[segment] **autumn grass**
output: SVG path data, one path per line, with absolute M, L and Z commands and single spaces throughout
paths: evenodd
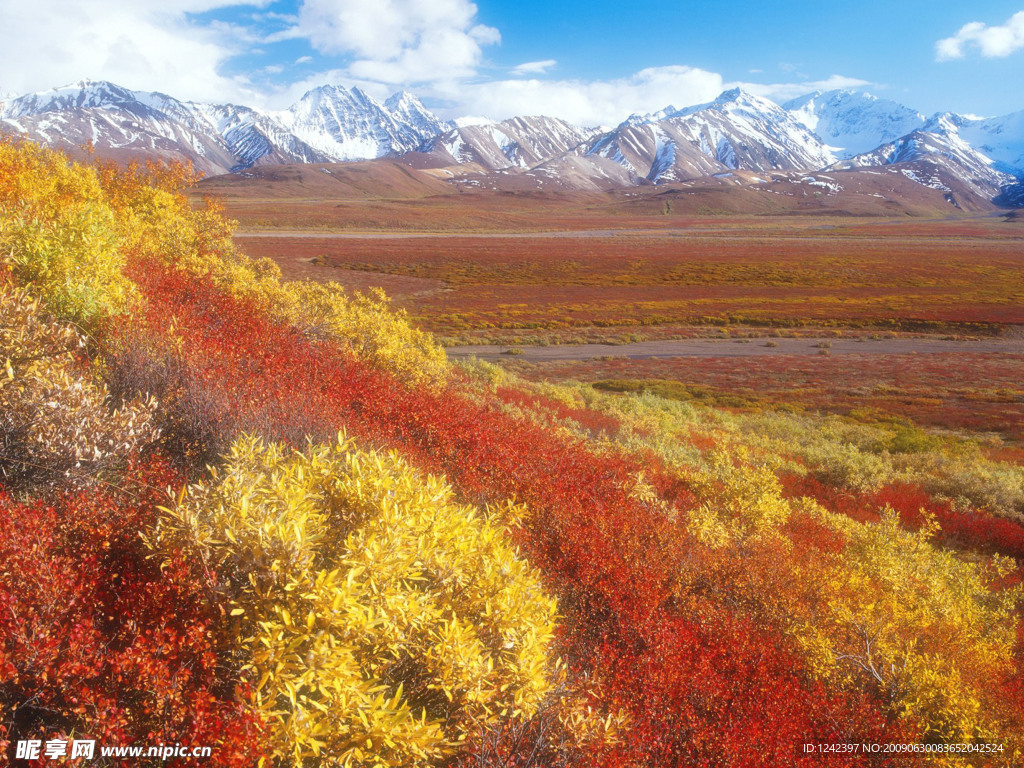
M 422 327 L 464 341 L 485 332 L 620 332 L 626 328 L 644 335 L 664 326 L 756 326 L 782 328 L 816 327 L 991 334 L 1007 324 L 1024 322 L 1024 294 L 1018 277 L 1022 264 L 1020 240 L 998 230 L 947 238 L 924 239 L 906 236 L 896 224 L 881 234 L 856 230 L 838 235 L 833 231 L 765 231 L 763 225 L 735 228 L 589 234 L 583 230 L 561 236 L 475 236 L 362 238 L 243 237 L 238 241 L 251 254 L 270 257 L 285 265 L 315 263 L 315 269 L 304 268 L 304 277 L 345 280 L 351 274 L 389 286 L 399 279 L 422 281 L 422 288 L 398 299 Z

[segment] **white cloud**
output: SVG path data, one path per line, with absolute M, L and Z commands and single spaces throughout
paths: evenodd
M 188 22 L 185 13 L 199 13 L 244 2 L 240 0 L 163 0 L 159 3 L 127 3 L 122 0 L 36 0 L 26 3 L 4 2 L 0 8 L 0 26 L 5 40 L 0 48 L 0 71 L 4 72 L 6 88 L 19 93 L 44 90 L 86 78 L 105 79 L 130 88 L 161 91 L 183 98 L 199 99 L 258 98 L 245 78 L 228 78 L 217 73 L 223 63 L 246 48 L 244 31 L 225 25 L 199 27 Z
M 873 84 L 866 80 L 839 75 L 831 75 L 828 79 L 813 81 L 803 81 L 796 83 L 781 83 L 769 84 L 738 82 L 730 83 L 727 87 L 739 86 L 754 94 L 780 103 L 814 91 L 824 91 L 854 88 L 859 88 Z
M 128 4 L 122 0 L 36 0 L 28 4 L 0 0 L 0 28 L 5 32 L 0 57 L 3 90 L 18 93 L 43 90 L 87 78 L 104 79 L 138 90 L 159 90 L 179 98 L 281 107 L 289 106 L 308 89 L 327 83 L 358 86 L 380 99 L 401 87 L 410 87 L 432 103 L 445 105 L 445 116 L 481 114 L 497 119 L 526 114 L 545 114 L 588 125 L 616 124 L 631 114 L 655 111 L 670 105 L 681 107 L 711 100 L 727 87 L 718 73 L 682 65 L 650 68 L 617 79 L 552 79 L 542 76 L 558 63 L 553 59 L 525 62 L 511 69 L 509 75 L 496 81 L 485 78 L 483 50 L 501 40 L 497 30 L 479 23 L 477 8 L 470 0 L 304 0 L 293 16 L 263 12 L 240 15 L 238 24 L 190 21 L 188 16 L 235 6 L 270 5 L 271 0 L 166 0 Z M 289 65 L 272 57 L 274 43 L 284 39 L 304 40 L 324 57 L 335 57 L 324 71 L 302 73 L 302 80 L 281 83 Z M 794 84 L 746 85 L 750 90 L 777 100 L 813 90 L 864 85 L 864 81 L 835 76 L 824 81 Z M 230 77 L 220 74 L 236 55 L 253 56 L 263 48 L 268 59 L 254 65 L 249 76 Z M 260 29 L 269 18 L 285 30 L 261 38 Z M 300 51 L 292 66 L 315 61 Z
M 353 57 L 347 68 L 350 77 L 398 85 L 472 76 L 482 59 L 482 47 L 501 41 L 497 29 L 476 23 L 477 7 L 467 0 L 305 0 L 299 11 L 297 23 L 273 39 L 304 38 L 321 54 Z
M 1000 58 L 1005 57 L 1024 47 L 1024 10 L 1014 14 L 1005 24 L 997 26 L 989 26 L 981 22 L 972 22 L 963 26 L 954 36 L 937 41 L 935 45 L 936 59 L 942 61 L 963 58 L 969 49 L 977 49 L 985 58 Z
M 517 115 L 542 114 L 562 118 L 581 125 L 615 125 L 636 111 L 643 113 L 659 110 L 670 104 L 682 106 L 711 100 L 723 90 L 722 78 L 719 74 L 686 66 L 666 66 L 645 69 L 629 77 L 609 80 L 562 80 L 520 79 L 468 84 L 448 83 L 435 88 L 434 95 L 449 100 L 454 106 L 446 112 L 452 115 L 463 114 L 482 114 L 498 120 Z
M 511 70 L 511 74 L 516 75 L 539 74 L 543 74 L 553 67 L 557 65 L 557 60 L 551 59 L 546 60 L 529 62 L 522 63 Z

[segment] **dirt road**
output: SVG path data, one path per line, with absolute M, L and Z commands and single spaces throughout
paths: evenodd
M 618 357 L 638 359 L 672 357 L 738 357 L 772 355 L 819 355 L 825 352 L 832 355 L 873 354 L 1000 353 L 1024 355 L 1024 338 L 961 340 L 923 338 L 843 339 L 781 338 L 744 340 L 734 339 L 693 339 L 648 341 L 616 345 L 596 344 L 515 347 L 490 345 L 448 347 L 447 352 L 450 358 L 464 358 L 472 356 L 492 362 L 512 359 L 536 362 L 591 359 L 605 357 Z

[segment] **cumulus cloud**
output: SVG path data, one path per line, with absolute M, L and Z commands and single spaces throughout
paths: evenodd
M 604 79 L 546 78 L 556 59 L 525 62 L 508 70 L 509 74 L 495 81 L 485 76 L 497 70 L 484 60 L 484 49 L 501 41 L 498 31 L 479 22 L 477 7 L 469 0 L 302 0 L 294 14 L 273 13 L 272 0 L 163 0 L 159 3 L 126 3 L 122 0 L 35 0 L 31 3 L 0 4 L 0 26 L 5 33 L 0 55 L 3 91 L 15 93 L 43 90 L 87 78 L 106 79 L 138 90 L 159 90 L 179 98 L 286 108 L 309 89 L 328 83 L 361 87 L 376 98 L 384 98 L 399 88 L 408 86 L 449 117 L 478 113 L 496 119 L 528 114 L 545 114 L 587 125 L 614 125 L 630 115 L 710 101 L 729 85 L 718 73 L 682 65 L 648 68 L 624 77 Z M 865 81 L 835 76 L 819 82 L 743 85 L 754 92 L 780 101 L 811 90 L 863 86 Z M 274 45 L 284 40 L 303 41 L 320 56 L 289 48 L 288 62 L 273 57 Z M 240 55 L 250 62 L 264 50 L 265 60 L 250 64 L 249 76 L 225 76 Z M 224 9 L 262 6 L 261 12 L 224 14 Z M 215 11 L 218 18 L 238 18 L 234 24 L 193 16 Z M 291 79 L 284 79 L 290 67 L 301 67 Z
M 768 84 L 739 82 L 727 84 L 729 88 L 739 86 L 752 93 L 779 103 L 816 91 L 826 92 L 832 90 L 859 88 L 873 84 L 866 80 L 834 74 L 824 80 L 808 81 L 803 81 L 796 83 L 780 83 Z
M 553 59 L 548 60 L 528 62 L 523 63 L 515 67 L 511 70 L 511 74 L 516 75 L 539 74 L 543 74 L 553 67 L 557 65 L 557 61 Z
M 164 0 L 160 3 L 126 3 L 121 0 L 35 0 L 29 3 L 4 2 L 0 10 L 0 27 L 4 32 L 4 42 L 0 49 L 0 69 L 4 74 L 4 88 L 19 93 L 43 90 L 87 78 L 106 79 L 131 88 L 163 91 L 181 98 L 207 100 L 257 96 L 244 78 L 229 78 L 217 73 L 228 59 L 245 49 L 246 32 L 228 25 L 198 26 L 189 22 L 186 15 L 242 3 L 244 0 Z
M 274 39 L 304 38 L 319 52 L 326 55 L 353 57 L 347 68 L 350 78 L 370 80 L 397 85 L 472 76 L 482 59 L 482 47 L 500 42 L 500 32 L 476 21 L 477 7 L 467 0 L 305 0 L 299 11 L 297 22 Z
M 535 78 L 497 81 L 465 85 L 450 84 L 436 89 L 436 95 L 454 102 L 451 114 L 482 114 L 498 120 L 517 115 L 541 114 L 562 118 L 581 125 L 615 125 L 634 112 L 652 112 L 671 104 L 681 106 L 711 100 L 724 89 L 720 74 L 685 66 L 666 66 L 645 69 L 629 77 L 609 80 L 544 80 Z
M 1024 47 L 1024 11 L 1015 13 L 1004 25 L 990 26 L 980 22 L 972 22 L 963 26 L 954 36 L 937 41 L 935 45 L 936 60 L 943 61 L 963 58 L 968 50 L 977 49 L 985 58 L 1000 58 L 1005 57 Z

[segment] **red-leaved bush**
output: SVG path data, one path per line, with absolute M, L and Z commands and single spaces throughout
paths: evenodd
M 17 739 L 68 737 L 96 739 L 100 745 L 173 745 L 210 746 L 218 766 L 254 766 L 260 755 L 260 722 L 243 704 L 236 686 L 240 676 L 218 656 L 215 633 L 218 615 L 192 565 L 173 561 L 164 571 L 151 557 L 139 534 L 150 528 L 169 484 L 182 482 L 165 461 L 155 459 L 130 466 L 117 486 L 101 485 L 65 495 L 48 504 L 17 502 L 0 491 L 0 685 L 0 750 L 12 760 Z
M 940 527 L 939 538 L 947 546 L 989 554 L 1000 554 L 1024 560 L 1024 527 L 1020 523 L 975 509 L 956 509 L 949 502 L 935 499 L 919 486 L 907 483 L 895 483 L 887 485 L 874 492 L 857 492 L 828 485 L 811 476 L 783 475 L 781 479 L 789 495 L 811 497 L 830 510 L 844 514 L 861 521 L 878 522 L 882 509 L 889 507 L 898 513 L 904 526 L 914 531 L 924 524 L 927 515 L 934 516 Z
M 499 403 L 468 399 L 453 386 L 441 392 L 409 387 L 328 342 L 316 342 L 266 318 L 258 307 L 218 291 L 209 281 L 150 266 L 132 272 L 150 307 L 145 317 L 134 318 L 132 329 L 111 335 L 106 358 L 121 392 L 157 394 L 162 399 L 169 447 L 188 462 L 215 455 L 242 430 L 296 442 L 344 430 L 365 444 L 394 448 L 425 470 L 444 473 L 464 499 L 477 503 L 515 498 L 532 510 L 519 536 L 523 551 L 544 573 L 563 611 L 562 652 L 574 671 L 602 680 L 607 692 L 602 705 L 609 713 L 623 710 L 631 722 L 620 743 L 590 752 L 589 762 L 605 765 L 756 765 L 809 764 L 821 759 L 798 753 L 803 742 L 882 740 L 890 726 L 865 699 L 824 690 L 810 680 L 786 635 L 769 624 L 749 622 L 728 606 L 701 598 L 698 611 L 678 593 L 680 571 L 688 558 L 714 556 L 686 534 L 682 518 L 693 500 L 684 484 L 655 465 L 624 455 L 594 454 L 583 443 L 504 412 Z M 676 506 L 676 518 L 635 491 L 640 470 L 663 502 Z M 849 764 L 866 764 L 867 757 L 848 757 Z

